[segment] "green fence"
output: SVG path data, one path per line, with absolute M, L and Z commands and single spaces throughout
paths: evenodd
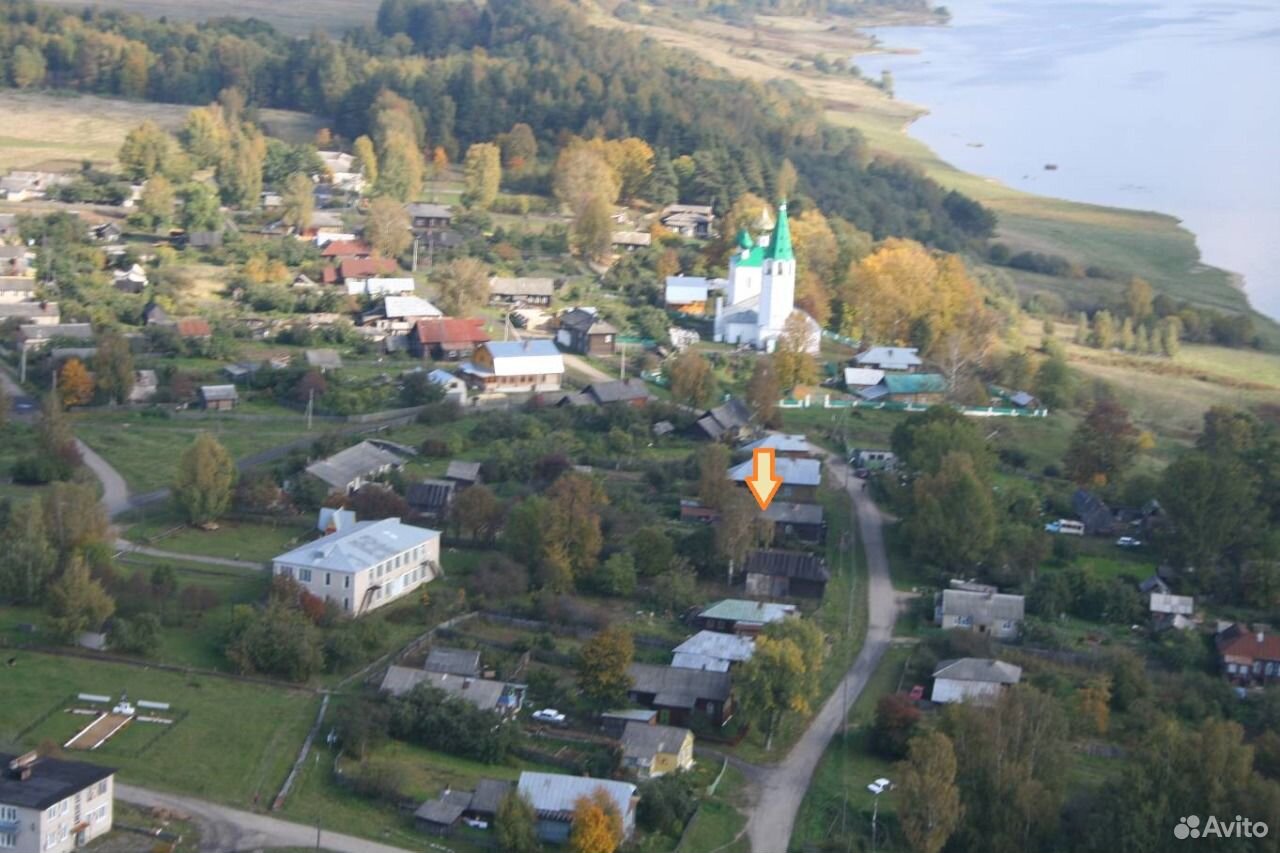
M 890 401 L 868 401 L 845 398 L 833 398 L 829 395 L 824 395 L 820 402 L 809 396 L 801 399 L 785 398 L 779 401 L 778 406 L 785 409 L 823 408 L 828 409 L 859 409 L 910 412 L 922 412 L 931 407 L 925 404 Z M 969 416 L 980 417 L 1030 417 L 1041 418 L 1048 417 L 1050 411 L 1046 408 L 1026 409 L 996 406 L 984 407 L 975 407 L 953 406 L 957 411 Z

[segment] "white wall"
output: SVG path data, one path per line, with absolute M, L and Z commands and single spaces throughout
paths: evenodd
M 935 703 L 949 703 L 967 701 L 989 702 L 999 695 L 1003 687 L 1000 683 L 988 682 L 962 681 L 944 678 L 937 678 L 934 683 L 931 698 Z

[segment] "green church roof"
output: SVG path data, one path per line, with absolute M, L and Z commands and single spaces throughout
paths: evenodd
M 745 227 L 739 230 L 736 241 L 738 247 L 743 250 L 749 250 L 755 246 L 754 242 L 748 230 Z
M 770 260 L 795 260 L 792 248 L 786 202 L 782 201 L 779 206 L 777 223 L 773 231 L 767 248 L 764 257 Z

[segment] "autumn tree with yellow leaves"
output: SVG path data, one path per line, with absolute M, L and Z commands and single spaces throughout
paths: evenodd
M 568 849 L 574 853 L 614 853 L 623 840 L 623 820 L 615 802 L 603 788 L 597 788 L 590 795 L 578 798 L 573 810 Z
M 58 373 L 57 387 L 63 406 L 68 407 L 84 405 L 92 400 L 95 388 L 94 380 L 81 360 L 73 357 L 67 360 Z

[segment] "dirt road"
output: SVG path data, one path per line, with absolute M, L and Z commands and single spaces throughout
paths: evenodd
M 844 708 L 856 701 L 889 645 L 897 615 L 897 605 L 891 581 L 883 537 L 884 519 L 880 510 L 862 489 L 863 481 L 846 475 L 846 483 L 853 500 L 862 544 L 865 550 L 868 564 L 869 624 L 864 644 L 853 665 L 800 739 L 781 763 L 772 767 L 760 767 L 754 776 L 757 796 L 746 826 L 753 853 L 783 853 L 787 851 L 797 813 L 813 774 L 830 741 L 844 724 Z M 829 459 L 828 470 L 837 470 L 841 463 L 835 459 Z
M 201 828 L 201 853 L 230 853 L 276 847 L 323 849 L 335 853 L 409 853 L 404 849 L 328 831 L 321 832 L 317 838 L 317 828 L 223 806 L 198 799 L 155 791 L 117 782 L 115 789 L 116 799 L 147 808 L 159 807 L 188 816 Z

